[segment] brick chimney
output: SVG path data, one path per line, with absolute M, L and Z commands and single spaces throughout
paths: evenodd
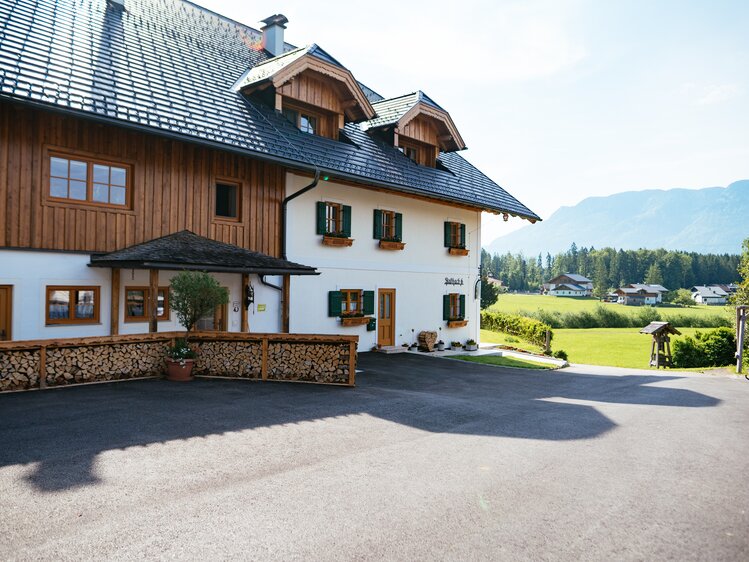
M 274 56 L 282 55 L 284 51 L 284 31 L 286 28 L 285 24 L 288 23 L 288 19 L 282 14 L 275 14 L 261 21 L 265 25 L 261 28 L 262 34 L 262 39 L 263 47 Z

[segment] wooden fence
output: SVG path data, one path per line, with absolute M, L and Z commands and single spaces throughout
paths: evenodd
M 65 339 L 0 342 L 0 391 L 39 389 L 68 385 L 161 376 L 164 372 L 167 349 L 177 338 L 184 337 L 185 332 L 165 332 L 160 333 Z M 233 333 L 225 332 L 195 332 L 190 335 L 190 344 L 197 353 L 194 370 L 195 375 L 354 386 L 358 337 L 338 335 Z

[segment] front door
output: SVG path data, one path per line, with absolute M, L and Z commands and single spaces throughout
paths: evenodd
M 12 286 L 0 286 L 0 341 L 11 340 L 12 309 Z
M 381 346 L 391 346 L 395 345 L 395 303 L 396 299 L 395 294 L 395 289 L 379 289 L 378 294 L 378 338 L 377 343 Z

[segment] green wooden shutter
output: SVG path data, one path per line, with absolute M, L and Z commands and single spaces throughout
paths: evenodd
M 402 232 L 402 213 L 395 213 L 395 236 L 398 241 L 403 241 Z
M 444 222 L 444 246 L 446 247 L 450 247 L 451 245 L 451 223 L 449 222 Z
M 335 317 L 340 316 L 342 312 L 342 308 L 343 296 L 340 291 L 329 291 L 328 302 L 328 317 Z
M 374 239 L 378 239 L 378 240 L 382 239 L 382 211 L 376 208 L 374 211 L 373 235 Z
M 450 318 L 450 296 L 450 294 L 443 295 L 443 320 L 448 321 Z
M 375 310 L 374 301 L 374 291 L 363 291 L 362 295 L 363 307 L 363 313 L 366 315 L 374 314 Z
M 317 203 L 317 234 L 322 235 L 326 234 L 326 210 L 327 206 L 325 202 L 319 201 Z
M 466 225 L 461 223 L 460 228 L 460 242 L 461 246 L 465 247 L 466 245 Z
M 462 293 L 459 297 L 460 318 L 464 320 L 466 316 L 465 311 L 465 304 L 466 297 Z
M 343 221 L 343 225 L 342 234 L 347 238 L 351 237 L 351 207 L 346 205 L 342 205 Z

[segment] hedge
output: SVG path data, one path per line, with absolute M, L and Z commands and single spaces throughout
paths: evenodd
M 549 331 L 552 338 L 551 327 L 547 324 L 524 316 L 508 314 L 496 312 L 481 311 L 481 328 L 491 331 L 507 333 L 516 336 L 541 347 L 545 347 L 546 336 L 546 332 Z
M 548 311 L 541 309 L 530 312 L 523 311 L 523 314 L 558 329 L 567 328 L 583 329 L 588 328 L 632 328 L 645 326 L 651 322 L 664 320 L 657 308 L 649 306 L 641 307 L 633 314 L 618 311 L 606 306 L 599 304 L 591 311 L 586 311 L 562 313 Z M 721 315 L 699 316 L 672 314 L 667 319 L 673 326 L 682 327 L 705 328 L 730 327 L 731 323 L 729 318 Z
M 676 339 L 673 344 L 673 363 L 675 367 L 680 368 L 709 367 L 714 366 L 718 367 L 732 364 L 735 360 L 736 341 L 734 331 L 728 328 L 720 328 L 707 332 L 696 332 L 694 339 L 688 336 L 682 339 Z

